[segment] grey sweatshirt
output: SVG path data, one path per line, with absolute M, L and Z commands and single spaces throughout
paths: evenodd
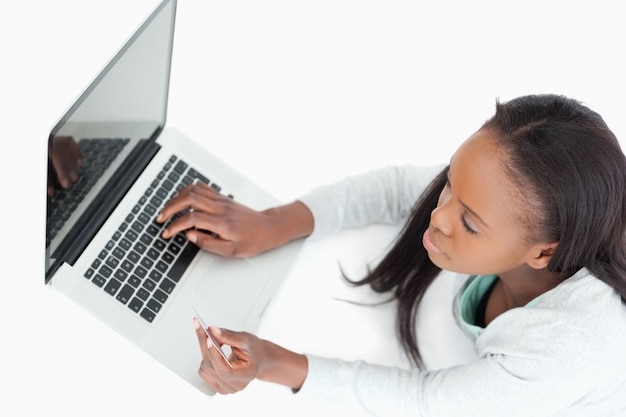
M 359 361 L 351 362 L 308 355 L 309 367 L 308 375 L 298 395 L 328 406 L 329 410 L 342 415 L 467 417 L 558 416 L 626 416 L 626 307 L 613 289 L 583 269 L 560 285 L 544 294 L 530 306 L 512 309 L 499 316 L 483 329 L 470 329 L 460 313 L 460 299 L 471 278 L 460 275 L 460 291 L 451 307 L 456 321 L 472 340 L 478 357 L 474 362 L 445 369 L 429 370 L 391 368 Z M 336 184 L 317 188 L 300 198 L 314 213 L 315 229 L 312 238 L 345 229 L 377 223 L 396 224 L 405 221 L 418 196 L 443 167 L 428 167 L 403 166 L 385 168 L 346 179 Z

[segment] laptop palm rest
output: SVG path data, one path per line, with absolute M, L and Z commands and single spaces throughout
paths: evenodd
M 253 307 L 269 281 L 270 276 L 268 272 L 249 259 L 228 259 L 218 258 L 211 265 L 204 274 L 195 291 L 194 296 L 201 304 L 199 309 L 218 312 L 220 316 L 227 318 L 226 322 L 244 323 Z M 212 320 L 210 316 L 207 320 Z

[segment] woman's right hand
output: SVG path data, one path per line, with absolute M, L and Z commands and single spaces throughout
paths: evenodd
M 313 229 L 313 217 L 309 209 L 302 203 L 297 201 L 290 204 L 261 211 L 255 211 L 219 193 L 204 183 L 197 183 L 184 188 L 170 201 L 165 206 L 157 217 L 157 222 L 164 223 L 177 213 L 191 209 L 180 217 L 171 222 L 163 232 L 163 237 L 167 239 L 183 231 L 187 239 L 204 250 L 228 257 L 242 257 L 253 256 L 291 241 L 309 235 Z

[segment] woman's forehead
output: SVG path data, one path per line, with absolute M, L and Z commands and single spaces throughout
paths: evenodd
M 489 130 L 479 130 L 467 139 L 459 148 L 452 157 L 450 163 L 450 181 L 456 197 L 478 214 L 486 224 L 496 225 L 504 221 L 510 222 L 514 218 L 526 218 L 527 204 L 527 199 L 523 190 L 511 180 L 510 173 L 507 167 L 507 154 L 499 143 L 497 134 Z

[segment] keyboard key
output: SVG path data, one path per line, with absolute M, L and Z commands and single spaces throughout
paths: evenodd
M 173 237 L 173 241 L 178 245 L 182 247 L 187 241 L 186 237 L 182 234 L 179 233 Z
M 166 272 L 168 268 L 168 264 L 162 261 L 158 261 L 156 265 L 155 266 L 156 270 L 157 270 L 162 273 L 164 273 Z
M 178 282 L 196 254 L 199 250 L 198 246 L 194 245 L 190 243 L 191 244 L 186 245 L 182 252 L 180 253 L 179 257 L 167 274 L 168 277 L 174 282 Z
M 119 259 L 111 255 L 106 261 L 106 265 L 113 269 L 117 268 L 117 267 L 119 264 Z
M 119 246 L 124 250 L 126 251 L 131 248 L 131 243 L 128 239 L 124 238 L 121 238 L 123 239 L 119 242 Z
M 117 258 L 121 260 L 122 259 L 123 259 L 125 255 L 125 251 L 118 247 L 117 247 L 113 250 L 112 254 Z
M 139 298 L 135 297 L 134 297 L 128 305 L 128 307 L 136 313 L 138 313 L 143 305 L 143 303 Z
M 124 260 L 121 265 L 120 268 L 127 273 L 131 273 L 135 265 L 136 264 L 128 260 Z
M 143 212 L 139 214 L 138 219 L 138 220 L 144 224 L 146 224 L 151 221 L 151 217 L 149 216 L 144 212 Z
M 158 289 L 157 289 L 154 294 L 153 297 L 162 304 L 163 304 L 167 301 L 168 297 L 168 295 L 162 291 Z
M 168 247 L 168 250 L 172 252 L 175 255 L 179 253 L 181 249 L 181 247 L 172 242 Z
M 140 316 L 150 323 L 153 321 L 156 316 L 156 315 L 154 312 L 147 308 L 144 308 L 140 314 Z
M 156 196 L 154 196 L 150 199 L 150 203 L 156 207 L 160 207 L 163 201 L 162 200 L 162 199 Z
M 154 263 L 153 261 L 146 257 L 143 257 L 141 261 L 141 266 L 142 266 L 147 269 L 151 269 Z
M 167 192 L 169 191 L 164 188 L 159 188 L 156 193 L 156 197 L 157 196 L 163 200 L 166 200 L 169 193 Z
M 96 275 L 92 280 L 93 283 L 99 287 L 101 287 L 106 283 L 106 279 L 101 275 L 100 274 L 96 274 Z
M 147 300 L 151 293 L 144 288 L 141 288 L 137 290 L 137 297 L 144 301 Z
M 156 288 L 156 284 L 153 280 L 149 279 L 146 279 L 143 283 L 143 287 L 150 292 L 151 292 Z
M 165 278 L 161 283 L 159 286 L 160 289 L 164 291 L 168 294 L 171 294 L 176 284 L 167 278 Z
M 152 243 L 153 238 L 151 236 L 146 233 L 144 233 L 143 235 L 142 233 L 140 240 L 143 244 L 147 245 L 151 245 Z
M 105 291 L 111 295 L 115 295 L 115 294 L 119 289 L 122 285 L 121 282 L 114 278 L 111 278 L 104 288 Z
M 166 243 L 161 239 L 158 239 L 153 242 L 153 244 L 154 248 L 159 249 L 157 250 L 161 251 L 166 247 Z
M 168 179 L 166 179 L 163 183 L 162 187 L 166 190 L 169 191 L 171 191 L 174 187 L 174 182 L 173 182 Z
M 122 282 L 125 281 L 128 275 L 128 273 L 121 269 L 117 269 L 119 270 L 116 270 L 113 276 L 117 279 Z
M 120 290 L 121 291 L 117 294 L 116 299 L 124 304 L 126 304 L 127 303 L 134 292 L 134 288 L 127 284 Z
M 162 306 L 163 305 L 154 299 L 150 299 L 147 304 L 148 309 L 149 308 L 156 313 L 158 313 L 160 310 Z
M 156 213 L 157 209 L 156 207 L 150 204 L 148 204 L 144 209 L 144 211 L 147 215 L 152 216 Z
M 136 288 L 141 284 L 141 280 L 138 276 L 133 274 L 133 276 L 132 274 L 128 280 L 128 283 L 134 287 L 135 288 Z
M 131 226 L 132 230 L 139 234 L 143 231 L 144 227 L 144 224 L 139 221 L 135 221 Z
M 134 264 L 138 263 L 140 259 L 140 255 L 135 251 L 133 250 L 128 253 L 128 260 Z
M 171 264 L 174 261 L 175 257 L 174 255 L 173 255 L 169 252 L 165 252 L 162 256 L 161 260 L 167 264 Z M 167 266 L 166 267 L 167 269 Z
M 143 267 L 139 265 L 135 268 L 135 269 L 134 273 L 140 278 L 144 278 L 147 274 L 147 270 Z
M 139 235 L 133 230 L 131 229 L 126 232 L 125 237 L 131 242 L 132 242 L 136 241 Z
M 149 278 L 153 280 L 154 282 L 158 282 L 160 281 L 162 277 L 162 273 L 156 270 L 152 270 L 149 274 Z
M 141 242 L 137 242 L 134 247 L 134 250 L 139 254 L 143 254 L 146 250 L 147 248 L 145 244 Z
M 174 166 L 174 171 L 178 174 L 180 175 L 184 173 L 188 166 L 188 164 L 181 160 L 176 164 L 175 168 Z
M 158 227 L 153 224 L 149 224 L 146 230 L 147 233 L 153 237 L 157 236 L 159 233 L 159 227 Z
M 113 272 L 113 270 L 106 265 L 102 265 L 99 271 L 102 276 L 106 278 L 110 277 Z
M 159 258 L 159 252 L 153 248 L 150 248 L 147 253 L 147 255 L 150 259 L 155 260 Z

